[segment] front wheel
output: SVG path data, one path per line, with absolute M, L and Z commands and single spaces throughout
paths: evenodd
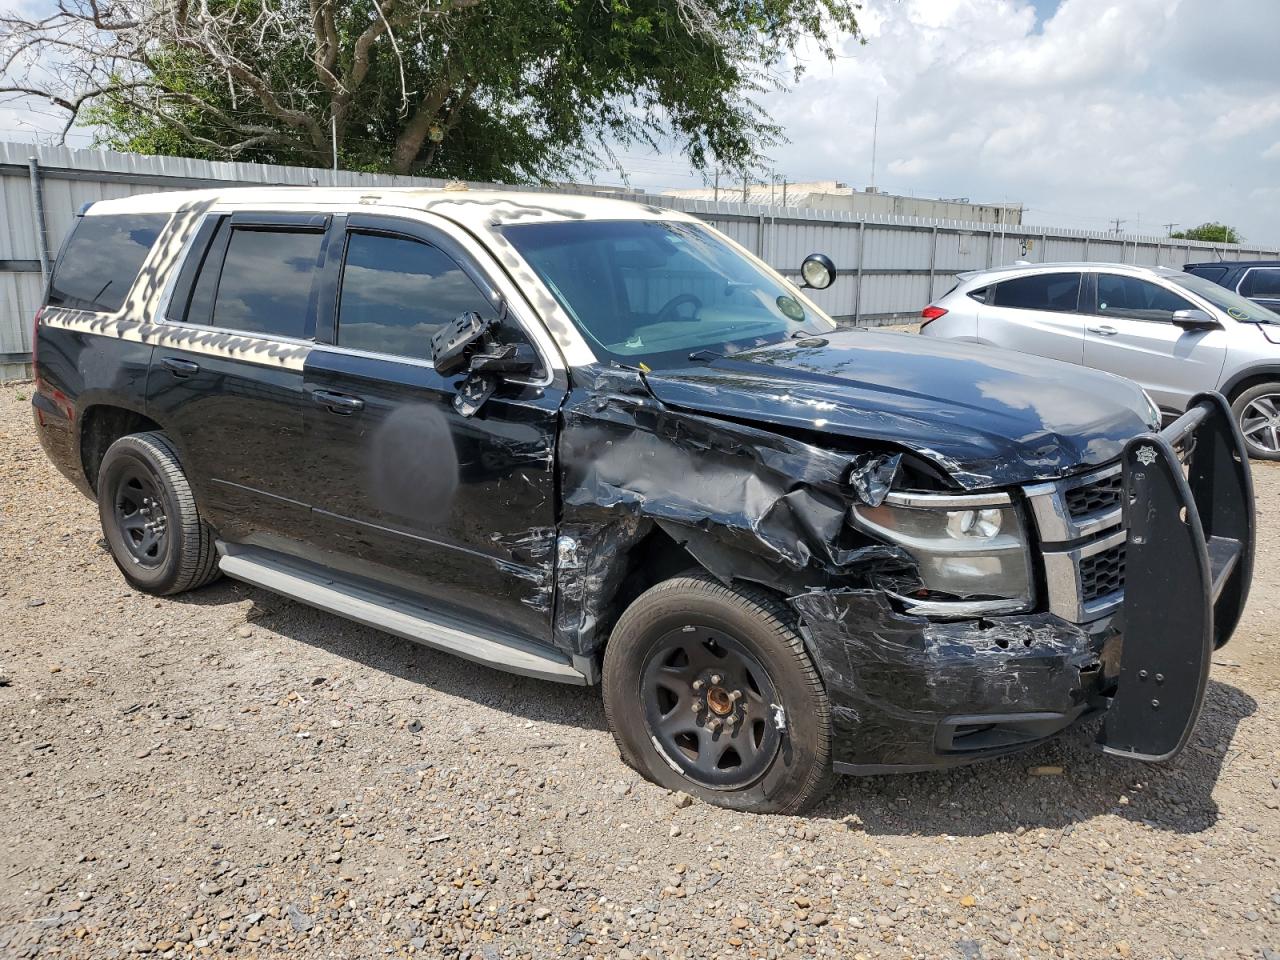
M 165 434 L 150 432 L 124 436 L 113 443 L 104 455 L 98 475 L 97 492 L 102 529 L 113 558 L 128 582 L 138 590 L 157 595 L 170 595 L 200 586 L 218 577 L 217 558 L 212 532 L 199 516 L 191 490 L 176 453 Z
M 729 588 L 707 576 L 684 576 L 662 582 L 641 595 L 622 615 L 606 647 L 603 677 L 604 702 L 609 725 L 625 762 L 653 782 L 723 807 L 761 813 L 801 813 L 823 798 L 830 782 L 830 707 L 822 682 L 802 643 L 793 615 L 783 603 L 763 591 L 750 587 Z
M 1254 386 L 1237 397 L 1232 405 L 1233 413 L 1239 425 L 1251 457 L 1268 460 L 1280 460 L 1280 383 L 1267 383 Z

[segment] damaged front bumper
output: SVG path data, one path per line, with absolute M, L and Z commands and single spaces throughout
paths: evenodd
M 791 599 L 832 700 L 835 767 L 841 773 L 870 773 L 927 769 L 999 755 L 1034 745 L 1092 713 L 1108 710 L 1098 744 L 1107 753 L 1164 761 L 1181 751 L 1200 712 L 1212 650 L 1228 641 L 1244 607 L 1252 572 L 1254 533 L 1253 496 L 1247 454 L 1225 399 L 1214 393 L 1198 395 L 1186 414 L 1159 434 L 1144 434 L 1127 443 L 1119 468 L 1090 475 L 1086 490 L 1077 478 L 1049 489 L 1044 485 L 1026 490 L 1041 536 L 1048 597 L 1046 613 L 947 622 L 901 612 L 877 588 L 815 591 Z M 1108 503 L 1097 498 L 1109 485 L 1114 495 Z

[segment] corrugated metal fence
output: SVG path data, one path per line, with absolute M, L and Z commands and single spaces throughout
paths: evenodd
M 912 315 L 952 284 L 954 273 L 1018 261 L 1112 261 L 1177 267 L 1196 260 L 1279 258 L 1277 249 L 1196 243 L 1159 238 L 1028 226 L 1010 226 L 888 217 L 861 219 L 849 212 L 826 212 L 726 202 L 714 202 L 574 186 L 573 192 L 604 193 L 685 211 L 711 223 L 785 273 L 795 276 L 804 256 L 815 251 L 829 254 L 841 273 L 831 288 L 814 296 L 832 316 L 855 323 L 877 323 Z M 381 187 L 386 186 L 443 186 L 441 180 L 290 167 L 149 156 L 0 142 L 0 379 L 24 375 L 30 348 L 30 323 L 42 294 L 42 263 L 54 257 L 78 210 L 87 202 L 155 191 L 258 184 Z M 34 211 L 39 204 L 44 209 L 39 225 Z

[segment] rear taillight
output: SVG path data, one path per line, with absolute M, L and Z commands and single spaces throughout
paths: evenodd
M 31 345 L 31 362 L 34 368 L 37 356 L 38 337 L 42 314 L 44 308 L 42 305 L 35 313 L 33 321 Z
M 923 320 L 921 327 L 925 326 L 929 323 L 945 315 L 948 311 L 944 308 L 934 305 L 925 307 L 921 314 Z

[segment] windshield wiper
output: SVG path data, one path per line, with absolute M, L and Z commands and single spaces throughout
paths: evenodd
M 689 361 L 704 362 L 709 363 L 715 360 L 723 358 L 723 354 L 705 348 L 693 352 L 688 355 Z

